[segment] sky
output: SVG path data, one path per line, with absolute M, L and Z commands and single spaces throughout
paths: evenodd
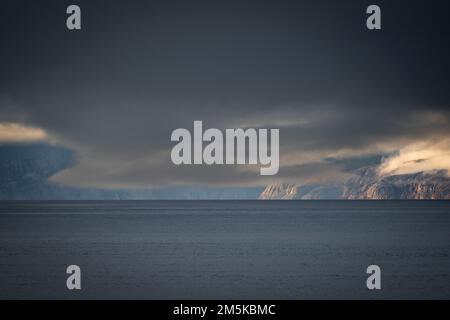
M 389 175 L 450 168 L 450 25 L 447 20 L 450 7 L 448 0 L 414 1 L 317 0 L 313 1 L 256 0 L 112 1 L 37 1 L 5 0 L 0 6 L 0 144 L 40 142 L 64 146 L 75 151 L 78 164 L 55 175 L 52 180 L 71 186 L 113 188 L 185 185 L 262 186 L 277 180 L 301 183 L 339 181 L 349 176 L 348 166 L 353 162 L 381 156 L 380 174 Z M 192 130 L 193 120 L 201 120 L 206 128 L 280 128 L 280 172 L 274 177 L 260 177 L 259 166 L 176 166 L 170 162 L 171 132 L 179 127 Z M 82 13 L 82 31 L 68 31 L 66 27 L 66 7 L 71 4 L 80 5 Z M 378 4 L 382 11 L 382 30 L 370 31 L 366 28 L 366 8 L 371 4 Z

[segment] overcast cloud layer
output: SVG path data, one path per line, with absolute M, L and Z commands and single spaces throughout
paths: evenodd
M 0 141 L 13 140 L 15 135 L 29 138 L 30 134 L 75 149 L 79 164 L 53 178 L 68 185 L 107 187 L 135 187 L 183 184 L 264 185 L 275 180 L 305 182 L 340 180 L 348 174 L 341 162 L 325 160 L 331 158 L 351 158 L 369 155 L 390 155 L 384 165 L 383 174 L 448 168 L 450 129 L 450 53 L 448 16 L 450 3 L 446 0 L 425 3 L 421 1 L 376 1 L 382 9 L 383 31 L 371 32 L 365 28 L 365 10 L 372 1 L 357 0 L 337 1 L 211 1 L 76 1 L 82 9 L 82 31 L 69 32 L 65 27 L 67 1 L 2 1 L 0 16 Z M 193 120 L 202 120 L 205 127 L 230 128 L 239 127 L 280 128 L 281 172 L 275 177 L 259 177 L 259 167 L 235 166 L 210 167 L 202 166 L 176 167 L 170 163 L 170 133 L 177 128 L 192 128 Z M 435 160 L 414 162 L 414 156 L 429 156 Z M 8 131 L 14 123 L 15 134 Z M 413 163 L 423 163 L 416 168 Z

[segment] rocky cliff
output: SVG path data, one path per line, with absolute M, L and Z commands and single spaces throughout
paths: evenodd
M 378 176 L 376 168 L 370 167 L 359 170 L 356 175 L 345 183 L 343 197 L 346 199 L 375 199 L 384 200 L 405 199 L 425 200 L 450 199 L 450 179 L 447 175 L 446 171 L 439 171 L 426 173 L 422 172 L 413 174 L 386 176 Z
M 325 185 L 316 184 L 312 185 L 288 184 L 278 183 L 270 185 L 261 193 L 259 199 L 264 200 L 292 200 L 321 199 L 376 200 L 405 200 L 409 199 L 422 200 L 427 200 L 450 199 L 450 178 L 445 171 L 441 171 L 403 175 L 383 176 L 378 175 L 377 166 L 361 168 L 355 172 L 354 176 L 349 179 L 342 185 L 337 184 Z
M 341 199 L 343 192 L 343 186 L 338 184 L 325 185 L 321 184 L 312 184 L 306 185 L 292 184 L 276 183 L 266 187 L 259 197 L 260 200 L 303 200 L 326 199 Z

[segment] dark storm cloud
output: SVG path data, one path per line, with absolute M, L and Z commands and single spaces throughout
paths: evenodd
M 327 158 L 323 160 L 327 163 L 336 164 L 342 167 L 345 171 L 349 171 L 351 172 L 358 169 L 369 166 L 380 165 L 384 159 L 385 155 L 370 155 L 366 156 L 361 156 L 346 158 Z
M 397 140 L 409 141 L 419 139 L 425 139 L 440 136 L 448 136 L 450 132 L 450 112 L 441 110 L 435 112 L 425 108 L 423 110 L 411 108 L 411 110 L 401 110 L 394 108 L 367 108 L 354 106 L 356 107 L 329 108 L 319 109 L 317 113 L 323 114 L 310 123 L 300 126 L 290 126 L 283 129 L 283 139 L 285 148 L 305 150 L 325 150 L 345 148 L 360 149 L 378 143 L 386 143 Z
M 81 165 L 62 175 L 66 183 L 112 185 L 191 183 L 231 184 L 264 183 L 256 171 L 244 171 L 237 167 L 176 167 L 170 164 L 170 133 L 178 127 L 192 128 L 193 120 L 202 120 L 207 127 L 226 128 L 237 123 L 280 127 L 282 167 L 279 178 L 294 176 L 300 178 L 325 172 L 336 172 L 336 165 L 319 158 L 346 149 L 353 149 L 367 154 L 372 145 L 412 141 L 429 137 L 448 136 L 450 96 L 450 54 L 448 14 L 450 6 L 449 1 L 434 1 L 428 4 L 418 1 L 376 1 L 382 8 L 383 31 L 370 33 L 365 27 L 365 11 L 370 1 L 76 1 L 82 9 L 82 31 L 68 32 L 65 27 L 67 1 L 2 1 L 0 13 L 0 89 L 1 101 L 0 122 L 16 121 L 43 128 L 54 138 L 77 150 Z M 312 156 L 308 161 L 293 153 Z

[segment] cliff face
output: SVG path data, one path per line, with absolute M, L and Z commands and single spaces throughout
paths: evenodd
M 303 200 L 326 199 L 342 199 L 343 187 L 344 186 L 335 184 L 330 185 L 314 184 L 306 185 L 288 184 L 278 183 L 267 186 L 265 190 L 261 194 L 259 198 L 261 200 Z
M 296 199 L 296 198 L 298 194 L 298 186 L 294 184 L 275 183 L 266 187 L 259 197 L 260 200 L 289 200 Z
M 376 167 L 367 167 L 356 171 L 354 176 L 346 181 L 343 185 L 308 185 L 286 184 L 279 183 L 268 186 L 260 195 L 259 199 L 266 200 L 292 200 L 321 199 L 376 200 L 427 200 L 450 199 L 450 180 L 445 171 L 439 171 L 431 173 L 421 173 L 383 177 L 378 175 Z
M 74 164 L 74 154 L 69 150 L 59 147 L 40 144 L 42 145 L 24 146 L 4 145 L 0 147 L 0 200 L 154 200 L 197 200 L 222 199 L 245 200 L 256 199 L 269 200 L 344 199 L 450 199 L 450 180 L 445 171 L 441 171 L 382 177 L 377 174 L 377 166 L 370 166 L 354 171 L 354 176 L 342 184 L 310 184 L 306 185 L 277 183 L 269 186 L 262 190 L 262 188 L 196 187 L 170 187 L 154 189 L 140 189 L 106 190 L 91 188 L 75 188 L 67 187 L 53 183 L 48 180 L 55 173 L 68 168 Z
M 378 176 L 374 168 L 365 168 L 358 171 L 356 176 L 348 180 L 345 184 L 343 197 L 347 199 L 372 199 L 389 200 L 398 199 L 427 200 L 450 199 L 450 180 L 445 171 L 439 171 L 431 173 L 420 173 L 404 175 L 398 175 L 383 177 Z

